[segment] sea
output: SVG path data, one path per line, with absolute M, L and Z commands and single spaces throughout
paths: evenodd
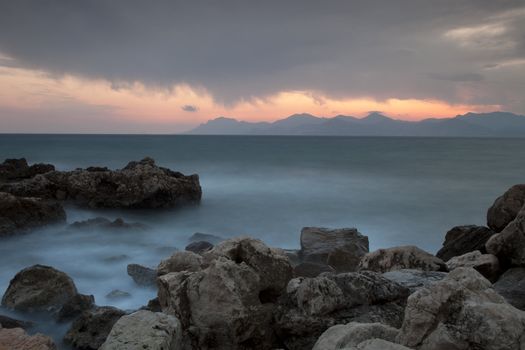
M 22 268 L 35 264 L 50 265 L 70 275 L 81 293 L 94 295 L 97 305 L 111 305 L 127 310 L 134 310 L 146 304 L 156 293 L 155 289 L 137 286 L 126 273 L 127 264 L 135 263 L 153 267 L 177 250 L 183 250 L 192 234 L 198 232 L 217 235 L 225 238 L 246 235 L 259 238 L 269 245 L 289 249 L 300 248 L 300 229 L 308 225 L 332 228 L 355 227 L 369 238 L 371 250 L 403 245 L 415 245 L 434 254 L 441 246 L 446 232 L 455 225 L 486 225 L 486 212 L 495 199 L 512 185 L 525 182 L 525 139 L 364 137 L 136 135 L 7 135 L 0 135 L 0 159 L 25 157 L 29 163 L 53 163 L 60 171 L 90 166 L 123 167 L 130 161 L 151 157 L 161 166 L 185 173 L 199 175 L 203 192 L 201 205 L 159 210 L 93 210 L 67 204 L 67 223 L 103 216 L 110 219 L 121 218 L 128 222 L 139 222 L 149 226 L 145 231 L 85 232 L 68 230 L 65 225 L 49 227 L 0 240 L 0 293 L 4 292 L 13 276 Z M 33 332 L 40 331 L 54 336 L 61 349 L 68 349 L 60 340 L 69 325 L 38 319 Z M 106 296 L 115 289 L 130 293 L 129 297 L 113 299 Z M 13 313 L 1 308 L 0 313 L 27 319 L 38 317 Z

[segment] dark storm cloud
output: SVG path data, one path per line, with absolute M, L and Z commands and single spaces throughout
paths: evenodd
M 57 75 L 68 73 L 110 80 L 117 88 L 134 81 L 140 81 L 150 85 L 169 87 L 175 83 L 186 83 L 208 89 L 219 101 L 230 102 L 254 96 L 263 96 L 284 90 L 310 90 L 336 97 L 359 96 L 411 98 L 439 98 L 450 102 L 495 103 L 509 103 L 516 87 L 522 86 L 525 78 L 522 67 L 503 64 L 525 58 L 525 13 L 523 0 L 372 0 L 366 1 L 326 0 L 249 1 L 245 0 L 174 1 L 98 0 L 89 1 L 52 0 L 0 0 L 0 52 L 13 58 L 24 67 L 41 69 Z M 491 65 L 496 68 L 487 73 L 485 68 Z M 469 88 L 468 101 L 462 92 Z
M 198 111 L 198 107 L 193 105 L 185 105 L 181 107 L 182 110 L 188 112 L 194 112 Z

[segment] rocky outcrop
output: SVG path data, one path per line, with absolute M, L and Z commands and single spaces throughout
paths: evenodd
M 142 350 L 146 349 L 153 350 L 177 350 L 181 349 L 182 335 L 181 325 L 177 318 L 169 315 L 142 310 L 122 317 L 116 322 L 106 340 L 100 348 L 100 350 Z
M 350 347 L 356 346 L 364 341 L 377 338 L 389 341 L 394 341 L 399 331 L 398 329 L 378 323 L 365 323 L 352 322 L 342 325 L 336 325 L 329 328 L 319 337 L 312 350 L 329 350 L 344 349 Z
M 496 255 L 499 259 L 503 267 L 514 266 L 525 266 L 525 206 L 512 221 L 500 232 L 494 235 L 487 241 L 486 246 L 487 252 Z
M 241 237 L 222 242 L 204 255 L 207 267 L 196 271 L 172 272 L 159 277 L 159 301 L 163 311 L 179 318 L 183 327 L 186 346 L 196 348 L 225 349 L 269 349 L 273 343 L 273 333 L 271 327 L 272 311 L 276 302 L 292 275 L 292 269 L 287 258 L 255 239 Z
M 0 166 L 0 181 L 11 181 L 31 178 L 39 174 L 44 174 L 55 170 L 54 166 L 50 164 L 46 164 L 40 163 L 29 166 L 25 158 L 21 158 L 19 159 L 6 159 Z
M 508 303 L 521 310 L 525 310 L 525 268 L 511 268 L 504 273 L 497 281 L 493 286 L 494 290 L 504 297 Z
M 61 204 L 53 202 L 41 200 L 36 198 L 17 197 L 4 192 L 0 192 L 0 237 L 6 235 L 22 232 L 34 228 L 56 223 L 64 222 L 66 218 L 65 212 Z
M 338 272 L 350 272 L 356 270 L 362 256 L 369 252 L 369 247 L 368 237 L 364 236 L 354 228 L 331 229 L 314 227 L 304 227 L 301 232 L 301 244 L 300 257 L 303 262 L 309 262 L 332 266 Z
M 17 273 L 10 283 L 2 299 L 2 305 L 6 307 L 20 311 L 35 311 L 56 312 L 61 308 L 77 294 L 77 290 L 74 283 L 70 277 L 65 273 L 48 266 L 40 265 L 35 265 L 24 269 Z
M 479 251 L 475 251 L 459 256 L 457 256 L 447 261 L 447 267 L 449 271 L 453 270 L 460 267 L 470 267 L 475 269 L 491 282 L 495 282 L 499 276 L 500 272 L 500 268 L 498 258 L 491 254 L 483 254 Z
M 294 266 L 293 273 L 294 277 L 316 277 L 322 273 L 334 273 L 336 272 L 334 268 L 328 265 L 321 264 L 308 262 L 304 262 Z
M 433 350 L 449 349 L 460 350 L 476 349 L 483 350 L 519 350 L 525 348 L 525 313 L 506 303 L 504 299 L 491 288 L 491 283 L 472 268 L 458 268 L 449 273 L 447 277 L 441 281 L 415 292 L 408 298 L 403 325 L 396 340 L 400 344 L 418 349 Z
M 77 348 L 85 350 L 98 350 L 105 341 L 113 326 L 121 317 L 125 315 L 124 311 L 117 309 L 117 308 L 105 306 L 96 308 L 96 309 L 83 312 L 79 318 L 74 321 L 64 337 L 65 342 Z
M 474 251 L 478 250 L 482 253 L 486 253 L 485 244 L 487 241 L 495 232 L 485 226 L 468 225 L 466 226 L 458 226 L 454 227 L 446 233 L 445 240 L 441 249 L 437 252 L 436 256 L 444 261 L 447 261 L 453 257 L 462 255 Z
M 192 252 L 188 251 L 180 251 L 176 252 L 168 258 L 161 261 L 157 268 L 157 273 L 159 276 L 164 275 L 171 272 L 175 272 L 188 271 L 193 272 L 198 271 L 202 269 L 204 265 L 204 260 L 202 256 Z
M 185 248 L 185 250 L 188 251 L 198 254 L 201 254 L 212 249 L 215 246 L 209 242 L 205 241 L 198 241 L 188 244 Z
M 428 287 L 432 284 L 441 280 L 447 276 L 447 272 L 431 271 L 426 271 L 410 269 L 404 269 L 400 270 L 390 271 L 382 274 L 382 276 L 399 284 L 409 289 L 411 293 L 424 287 Z
M 487 216 L 487 225 L 496 232 L 502 231 L 509 223 L 515 219 L 518 213 L 525 204 L 525 184 L 519 184 L 513 186 L 504 193 L 503 195 L 496 199 L 492 206 L 488 209 Z
M 21 328 L 15 328 L 9 329 L 0 327 L 0 350 L 55 350 L 56 346 L 51 338 L 42 334 L 29 335 Z
M 404 269 L 416 269 L 426 271 L 447 271 L 445 263 L 442 260 L 419 248 L 414 246 L 402 246 L 385 249 L 380 249 L 364 255 L 359 264 L 359 270 L 367 270 L 384 273 L 385 272 Z
M 129 223 L 125 222 L 122 218 L 118 218 L 113 221 L 103 217 L 94 218 L 82 221 L 77 221 L 67 226 L 70 229 L 88 231 L 113 230 L 146 230 L 147 226 L 140 223 Z
M 186 203 L 194 203 L 200 201 L 202 191 L 199 182 L 198 175 L 187 176 L 166 168 L 158 167 L 152 158 L 146 158 L 138 162 L 131 162 L 122 169 L 113 171 L 106 168 L 90 168 L 64 172 L 54 171 L 38 175 L 30 179 L 0 185 L 0 191 L 8 192 L 18 196 L 40 197 L 48 199 L 71 200 L 80 205 L 92 207 L 119 208 L 154 208 L 171 207 Z
M 136 284 L 143 286 L 155 286 L 157 277 L 157 271 L 154 269 L 137 264 L 127 264 L 127 274 L 133 279 Z
M 27 329 L 33 327 L 34 325 L 32 322 L 14 319 L 10 317 L 2 315 L 0 315 L 0 328 L 7 328 L 5 329 L 18 328 Z

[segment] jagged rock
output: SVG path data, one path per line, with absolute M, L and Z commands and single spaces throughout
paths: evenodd
M 21 158 L 19 159 L 6 159 L 0 166 L 0 181 L 9 181 L 25 179 L 30 178 L 38 174 L 43 174 L 55 170 L 55 167 L 53 165 L 40 163 L 29 166 L 25 158 Z
M 525 268 L 511 268 L 504 273 L 497 281 L 493 286 L 496 292 L 497 292 L 505 298 L 508 303 L 521 310 L 525 310 Z
M 42 334 L 29 335 L 21 328 L 15 328 L 9 329 L 0 327 L 0 350 L 55 350 L 56 346 L 51 338 Z
M 114 290 L 113 290 L 105 296 L 107 297 L 105 298 L 112 299 L 122 299 L 131 297 L 131 294 L 128 292 L 123 291 L 116 289 Z
M 185 247 L 185 250 L 188 251 L 198 254 L 201 254 L 212 249 L 215 246 L 209 242 L 205 241 L 197 241 L 191 243 Z
M 74 283 L 70 277 L 65 273 L 48 266 L 40 265 L 35 265 L 19 271 L 10 282 L 9 286 L 2 299 L 2 305 L 6 307 L 21 311 L 57 311 L 78 293 Z
M 453 257 L 462 255 L 474 251 L 478 250 L 482 253 L 486 253 L 485 244 L 487 241 L 495 232 L 485 226 L 468 225 L 466 226 L 458 226 L 454 227 L 446 233 L 445 240 L 441 249 L 437 252 L 436 256 L 444 261 L 447 261 Z
M 381 339 L 370 339 L 360 343 L 354 347 L 346 348 L 346 350 L 411 350 L 411 349 L 401 345 L 397 344 Z M 451 350 L 453 349 L 447 348 L 447 350 Z
M 190 271 L 191 272 L 198 271 L 202 269 L 204 264 L 204 260 L 202 256 L 189 251 L 180 251 L 176 252 L 168 258 L 161 261 L 157 268 L 157 275 L 161 276 L 162 275 L 172 272 Z
M 522 350 L 525 345 L 525 312 L 519 310 L 505 302 L 504 298 L 495 292 L 491 287 L 491 283 L 475 270 L 471 268 L 457 268 L 449 273 L 445 279 L 430 286 L 417 291 L 408 298 L 403 325 L 399 334 L 396 339 L 398 343 L 410 347 L 427 350 L 439 350 L 443 349 L 466 350 L 470 349 L 487 350 Z
M 92 309 L 94 306 L 95 300 L 93 295 L 76 294 L 71 298 L 62 306 L 57 315 L 58 321 L 67 321 L 77 317 L 84 311 Z
M 0 236 L 22 232 L 34 228 L 56 223 L 64 222 L 66 218 L 65 212 L 61 204 L 42 200 L 37 198 L 33 198 L 17 197 L 4 192 L 0 192 Z
M 403 269 L 401 270 L 396 270 L 387 272 L 382 274 L 382 276 L 399 284 L 409 289 L 411 293 L 421 288 L 430 286 L 432 284 L 441 280 L 447 276 L 447 272 L 431 271 L 426 271 L 410 269 Z
M 215 245 L 221 242 L 226 240 L 225 238 L 211 234 L 201 233 L 197 232 L 190 236 L 188 240 L 190 243 L 194 242 L 205 241 Z
M 5 329 L 18 328 L 27 329 L 32 327 L 34 326 L 33 322 L 14 319 L 10 317 L 2 315 L 0 315 L 0 328 L 7 328 Z
M 364 255 L 359 264 L 359 270 L 369 270 L 377 272 L 385 272 L 404 269 L 417 269 L 427 271 L 446 271 L 446 265 L 442 260 L 414 246 L 402 246 L 385 249 L 380 249 Z
M 96 231 L 101 230 L 118 230 L 123 229 L 130 230 L 128 229 L 139 230 L 144 230 L 148 227 L 140 223 L 129 223 L 125 222 L 122 218 L 118 218 L 113 221 L 103 217 L 94 218 L 82 221 L 77 221 L 73 223 L 68 226 L 69 229 L 82 230 Z
M 349 347 L 356 346 L 366 340 L 377 338 L 389 341 L 394 341 L 399 331 L 398 329 L 378 323 L 365 323 L 351 322 L 344 325 L 336 325 L 329 328 L 319 337 L 312 350 L 330 350 L 343 349 Z
M 525 206 L 512 221 L 500 232 L 494 235 L 487 241 L 486 246 L 487 252 L 496 255 L 501 263 L 504 267 L 511 266 L 525 266 Z
M 138 285 L 145 286 L 152 286 L 156 285 L 157 271 L 153 269 L 137 264 L 127 264 L 127 273 Z
M 103 306 L 92 310 L 84 311 L 79 318 L 74 321 L 64 337 L 65 342 L 77 348 L 85 350 L 95 350 L 99 349 L 106 339 L 113 326 L 121 317 L 125 315 L 124 311 L 118 309 L 113 307 Z
M 106 340 L 100 348 L 100 350 L 142 350 L 146 349 L 155 350 L 177 350 L 181 349 L 182 335 L 182 329 L 179 320 L 174 316 L 142 310 L 120 318 L 113 327 Z
M 499 276 L 500 272 L 500 268 L 498 258 L 491 254 L 483 254 L 479 251 L 475 251 L 459 256 L 457 256 L 451 259 L 446 263 L 449 271 L 451 271 L 459 267 L 470 267 L 475 269 L 483 275 L 487 279 L 492 282 L 496 281 Z
M 301 230 L 301 247 L 300 256 L 302 261 L 318 263 L 332 266 L 338 272 L 344 272 L 355 271 L 362 256 L 369 252 L 369 247 L 368 237 L 361 234 L 354 228 L 332 229 L 312 227 L 306 227 Z
M 198 175 L 187 176 L 169 169 L 156 166 L 154 160 L 150 158 L 146 158 L 138 162 L 131 162 L 122 169 L 113 171 L 104 169 L 88 170 L 79 169 L 65 172 L 54 171 L 38 175 L 30 179 L 0 185 L 0 191 L 8 192 L 20 196 L 40 197 L 49 199 L 72 200 L 78 204 L 93 207 L 120 208 L 152 208 L 171 207 L 186 203 L 200 202 L 201 192 Z
M 514 220 L 518 213 L 525 204 L 525 184 L 519 184 L 513 186 L 509 189 L 501 196 L 496 199 L 492 206 L 488 209 L 487 216 L 487 225 L 496 232 L 502 231 L 510 222 Z
M 303 262 L 295 266 L 293 272 L 294 277 L 316 277 L 322 273 L 334 273 L 336 272 L 334 268 L 330 266 L 316 263 L 307 262 Z

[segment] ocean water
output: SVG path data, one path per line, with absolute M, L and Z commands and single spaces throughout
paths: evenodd
M 439 249 L 447 230 L 456 225 L 485 223 L 486 210 L 498 196 L 515 183 L 525 183 L 525 139 L 437 138 L 389 138 L 232 136 L 43 135 L 0 135 L 0 159 L 24 157 L 31 163 L 40 162 L 54 163 L 60 171 L 93 165 L 121 168 L 129 161 L 151 156 L 158 164 L 188 174 L 200 174 L 203 196 L 200 206 L 166 210 L 89 210 L 71 206 L 67 208 L 68 222 L 100 216 L 142 222 L 150 227 L 145 232 L 72 232 L 60 227 L 51 227 L 28 234 L 2 239 L 0 245 L 0 294 L 5 290 L 14 274 L 22 268 L 37 263 L 50 265 L 66 272 L 73 278 L 80 292 L 94 295 L 98 305 L 111 305 L 130 310 L 144 305 L 155 296 L 155 290 L 136 286 L 126 273 L 126 264 L 133 263 L 154 266 L 177 249 L 184 249 L 191 234 L 201 232 L 228 237 L 247 234 L 261 239 L 270 245 L 286 248 L 298 248 L 300 231 L 303 226 L 354 227 L 369 237 L 371 249 L 412 244 L 434 253 Z M 66 327 L 41 322 L 39 330 L 61 337 Z M 106 294 L 115 289 L 131 293 L 131 297 L 118 300 L 107 299 Z

